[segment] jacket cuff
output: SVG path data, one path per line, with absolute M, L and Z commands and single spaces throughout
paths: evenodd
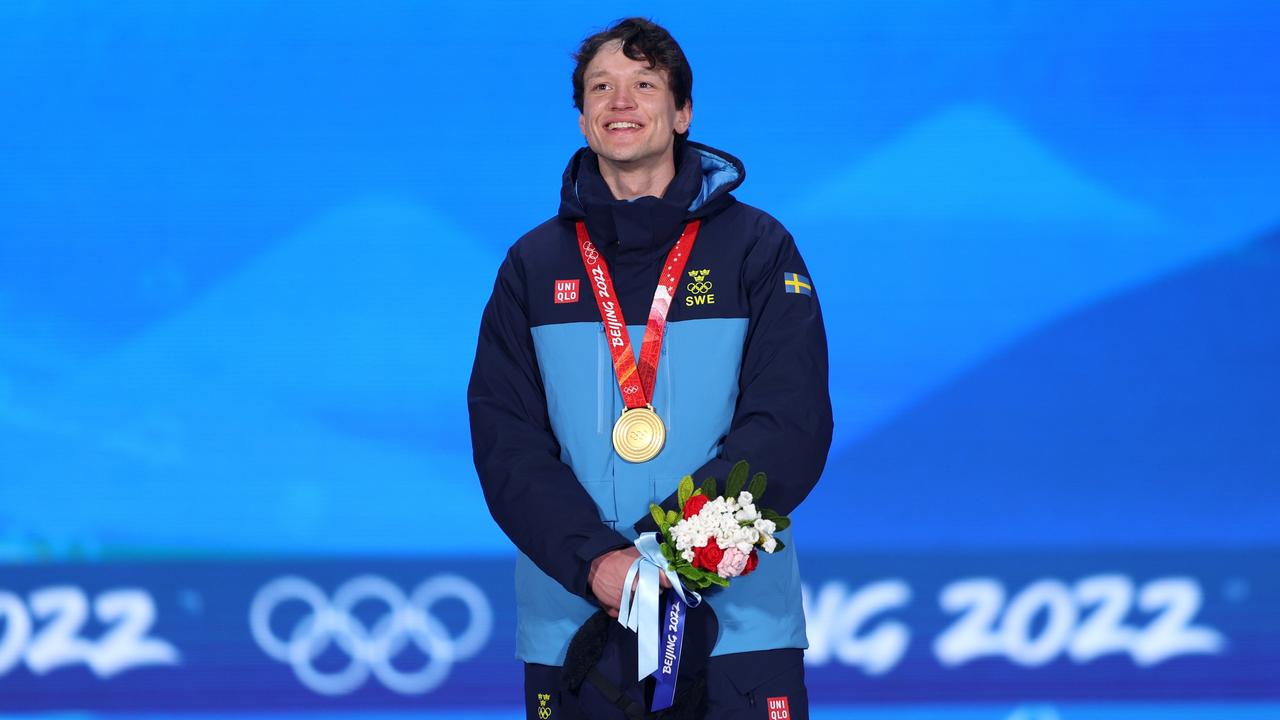
M 633 524 L 633 528 L 638 535 L 650 532 L 658 532 L 659 529 L 655 520 L 650 512 L 646 512 L 640 520 Z M 664 511 L 669 510 L 674 510 L 679 511 L 678 495 L 674 493 L 658 504 Z
M 633 542 L 618 532 L 606 526 L 602 526 L 599 530 L 590 535 L 579 547 L 575 554 L 580 562 L 578 574 L 574 577 L 574 585 L 570 590 L 576 594 L 594 602 L 594 595 L 590 592 L 589 581 L 590 566 L 595 559 L 608 552 L 633 546 Z
M 714 458 L 691 474 L 695 482 L 695 488 L 699 486 L 704 479 L 710 477 L 715 477 L 719 483 L 725 482 L 729 471 L 732 466 L 728 461 L 718 458 Z M 658 525 L 650 513 L 645 513 L 643 517 L 632 526 L 639 535 L 647 532 L 658 532 Z M 678 493 L 673 493 L 658 504 L 665 510 L 672 510 L 679 511 Z M 719 488 L 724 488 L 722 483 Z

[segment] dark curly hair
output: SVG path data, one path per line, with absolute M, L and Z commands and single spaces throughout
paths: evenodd
M 676 108 L 681 110 L 692 98 L 691 94 L 693 80 L 691 68 L 681 48 L 668 31 L 663 27 L 644 18 L 632 17 L 617 22 L 610 27 L 585 39 L 573 56 L 576 63 L 573 76 L 574 105 L 581 113 L 584 108 L 584 75 L 588 65 L 602 46 L 615 40 L 621 40 L 623 54 L 632 60 L 647 61 L 650 68 L 665 69 Z

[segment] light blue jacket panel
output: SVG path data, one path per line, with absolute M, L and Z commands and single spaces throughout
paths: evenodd
M 537 326 L 531 329 L 552 427 L 561 447 L 561 460 L 570 466 L 599 509 L 602 520 L 634 540 L 633 524 L 648 513 L 650 503 L 658 503 L 673 493 L 682 478 L 716 457 L 732 422 L 738 394 L 738 376 L 748 324 L 747 318 L 709 318 L 668 323 L 652 403 L 668 429 L 666 444 L 660 455 L 647 463 L 633 464 L 620 459 L 612 449 L 611 430 L 623 407 L 601 322 L 580 322 Z M 713 655 L 790 647 L 807 647 L 800 592 L 800 577 L 789 530 L 777 535 L 788 547 L 782 552 L 762 557 L 756 572 L 734 580 L 730 588 L 706 595 L 719 620 L 719 636 Z M 561 665 L 573 634 L 598 607 L 568 592 L 521 553 L 516 561 L 517 656 L 526 662 Z M 645 327 L 629 326 L 633 348 L 640 348 Z

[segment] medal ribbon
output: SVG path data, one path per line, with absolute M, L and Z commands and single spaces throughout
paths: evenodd
M 608 268 L 598 249 L 591 242 L 584 222 L 578 221 L 576 225 L 579 249 L 604 326 L 622 399 L 628 409 L 643 407 L 651 402 L 669 308 L 698 232 L 700 221 L 695 220 L 687 225 L 668 255 L 653 298 L 641 347 L 638 366 L 622 311 Z

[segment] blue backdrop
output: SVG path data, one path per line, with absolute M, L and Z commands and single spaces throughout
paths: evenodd
M 569 55 L 583 36 L 626 14 L 647 14 L 672 29 L 695 67 L 693 138 L 742 157 L 749 175 L 738 196 L 777 215 L 797 236 L 828 320 L 837 433 L 823 482 L 795 516 L 810 624 L 809 683 L 822 716 L 995 718 L 1274 717 L 1280 710 L 1280 254 L 1279 7 L 1269 2 L 1084 2 L 638 3 L 54 2 L 15 0 L 0 6 L 0 711 L 118 713 L 339 711 L 363 718 L 407 712 L 509 718 L 521 701 L 511 633 L 511 547 L 487 515 L 471 463 L 464 394 L 479 317 L 502 253 L 521 233 L 554 213 L 563 163 L 581 143 L 571 102 Z

